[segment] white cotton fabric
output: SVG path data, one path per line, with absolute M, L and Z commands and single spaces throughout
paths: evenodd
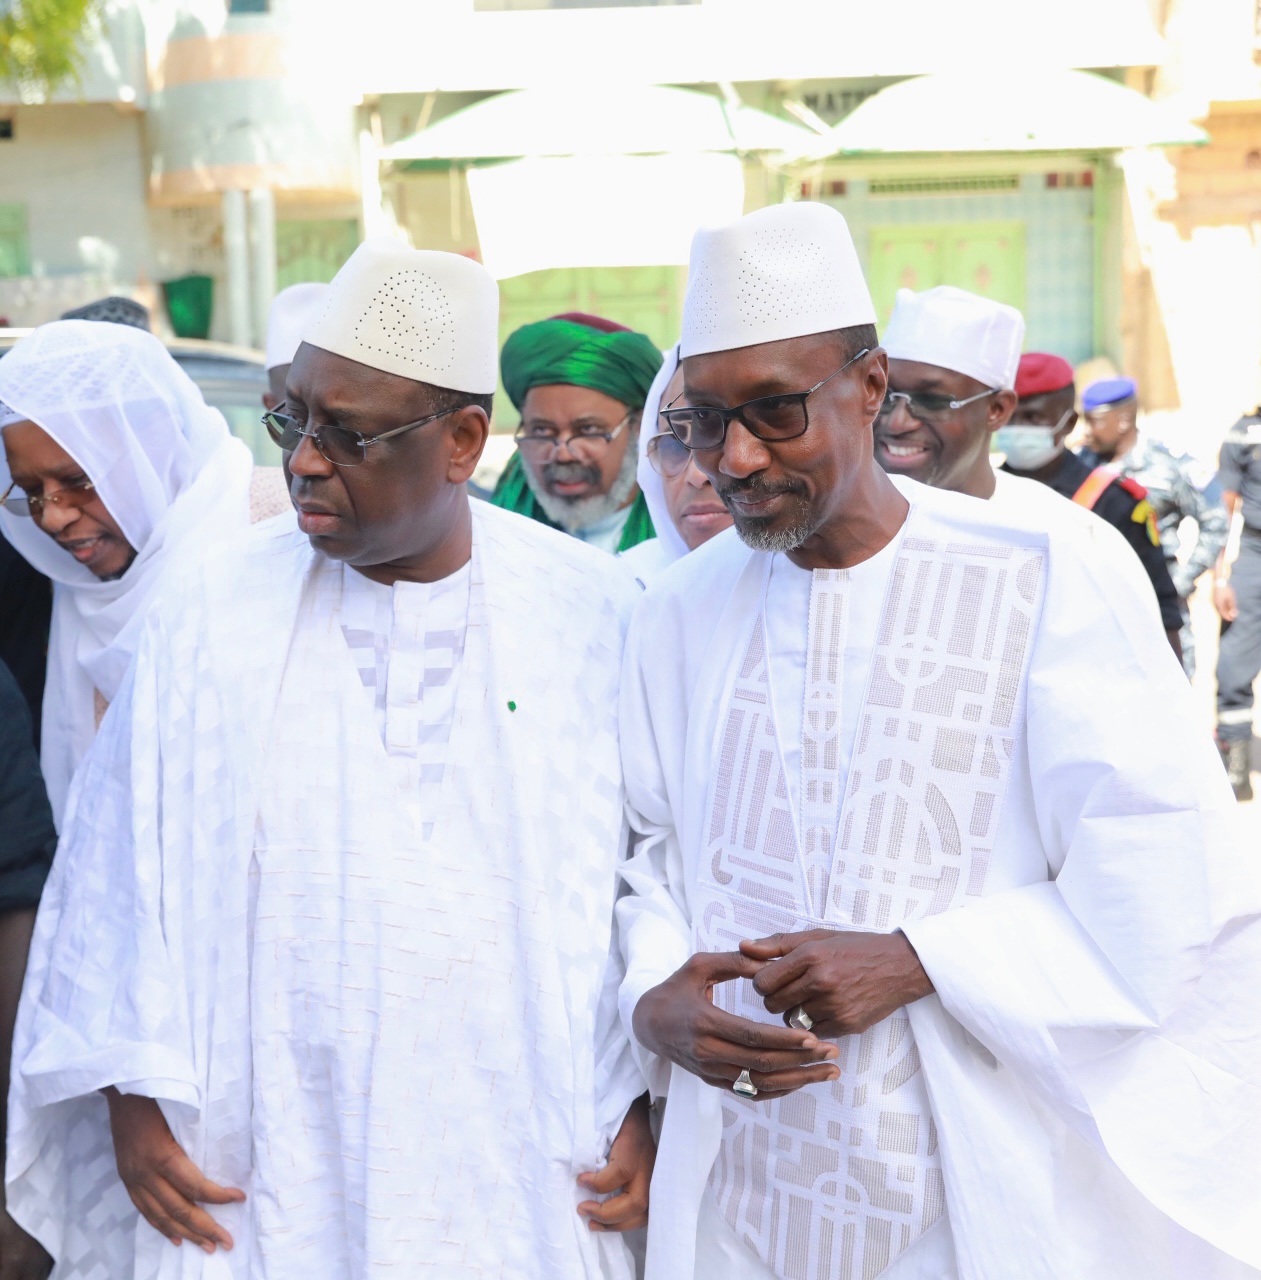
M 437 812 L 455 709 L 455 700 L 467 629 L 471 567 L 467 565 L 434 583 L 403 582 L 387 585 L 373 581 L 343 565 L 336 606 L 341 630 L 363 685 L 371 694 L 378 731 L 400 790 L 416 789 L 423 814 Z M 425 840 L 432 834 L 433 818 L 422 817 L 422 830 Z
M 962 373 L 991 388 L 1014 390 L 1026 325 L 1022 314 L 1015 308 L 952 286 L 940 286 L 918 293 L 904 288 L 897 291 L 894 310 L 883 339 L 889 357 L 919 362 Z
M 0 510 L 0 530 L 23 556 L 56 584 L 42 720 L 41 763 L 56 821 L 60 822 L 71 779 L 96 732 L 95 690 L 112 702 L 137 643 L 148 607 L 212 545 L 248 524 L 252 459 L 246 445 L 232 437 L 220 412 L 206 405 L 199 390 L 154 336 L 133 327 L 86 321 L 57 321 L 41 327 L 17 344 L 0 364 L 0 400 L 21 420 L 34 421 L 81 466 L 138 556 L 120 579 L 102 582 L 43 532 L 35 521 Z M 11 483 L 7 460 L 0 450 L 0 492 Z
M 287 520 L 259 527 L 240 550 L 217 559 L 151 617 L 141 649 L 72 795 L 68 826 L 39 914 L 16 1036 L 7 1169 L 8 1210 L 56 1256 L 55 1279 L 141 1276 L 163 1280 L 328 1280 L 389 1274 L 455 1280 L 631 1277 L 621 1237 L 590 1233 L 577 1214 L 576 1174 L 599 1166 L 631 1100 L 644 1090 L 616 1016 L 616 969 L 607 976 L 616 861 L 625 833 L 617 737 L 617 679 L 626 619 L 639 591 L 603 554 L 518 516 L 474 502 L 466 630 L 439 796 L 399 786 L 341 622 L 347 570 L 315 553 Z M 104 1102 L 96 1091 L 109 1082 L 159 1099 L 178 1141 L 209 1178 L 246 1189 L 246 1204 L 213 1211 L 237 1240 L 230 1254 L 173 1249 L 135 1215 L 113 1169 Z M 441 642 L 396 625 L 388 675 L 419 667 Z
M 265 367 L 268 372 L 275 368 L 291 364 L 303 339 L 304 331 L 326 299 L 329 286 L 323 283 L 299 283 L 281 290 L 272 301 L 268 314 L 265 353 Z
M 680 344 L 682 358 L 863 325 L 875 325 L 876 314 L 844 215 L 830 206 L 808 201 L 765 207 L 724 226 L 699 229 L 693 238 Z
M 961 1280 L 1057 1280 L 1076 1275 L 1142 1280 L 1261 1276 L 1261 1021 L 1249 996 L 1261 971 L 1256 875 L 1233 838 L 1233 801 L 1149 598 L 1099 521 L 1049 524 L 1046 514 L 936 491 L 896 478 L 911 506 L 888 599 L 905 601 L 925 565 L 964 555 L 992 590 L 1007 555 L 1045 564 L 1027 637 L 1028 671 L 1007 688 L 1015 718 L 995 800 L 952 817 L 968 861 L 945 909 L 859 927 L 905 928 L 937 991 L 906 1009 L 937 1135 L 954 1262 Z M 617 911 L 627 966 L 621 1000 L 627 1026 L 640 996 L 675 970 L 715 925 L 711 809 L 724 739 L 722 717 L 760 610 L 767 558 L 724 533 L 690 556 L 641 602 L 628 645 L 620 724 L 631 821 L 638 838 Z M 669 1094 L 654 1181 L 647 1267 L 656 1280 L 694 1280 L 700 1211 L 722 1145 L 729 1096 L 639 1049 L 654 1094 Z M 960 605 L 942 615 L 943 669 L 925 655 L 917 672 L 873 666 L 859 726 L 869 756 L 882 734 L 903 732 L 887 678 L 914 681 L 928 735 L 938 692 L 967 690 L 968 675 L 949 655 L 984 642 L 989 614 Z M 898 796 L 907 801 L 903 857 L 914 864 L 918 827 L 938 834 L 951 828 L 939 804 L 918 797 L 893 750 L 872 770 L 852 760 L 842 817 L 860 803 L 869 817 L 853 829 L 883 857 Z M 943 778 L 975 756 L 966 731 L 943 721 L 927 762 Z M 844 910 L 856 907 L 862 859 L 831 871 Z M 1155 699 L 1174 739 L 1141 733 Z M 1004 548 L 995 558 L 968 548 Z M 984 793 L 985 767 L 971 785 Z M 803 649 L 807 619 L 797 612 Z M 881 814 L 871 802 L 889 792 Z
M 307 322 L 302 335 L 304 342 L 379 370 L 435 386 L 478 395 L 494 393 L 498 379 L 498 284 L 486 268 L 471 258 L 447 252 L 412 249 L 386 236 L 364 240 L 330 283 L 324 306 Z
M 664 361 L 650 388 L 642 411 L 637 472 L 638 486 L 644 495 L 656 536 L 622 553 L 622 558 L 645 587 L 676 560 L 687 554 L 689 549 L 674 523 L 666 500 L 662 478 L 651 465 L 647 449 L 649 439 L 666 428 L 659 418 L 662 397 L 679 364 L 679 348 L 677 344 L 665 351 Z

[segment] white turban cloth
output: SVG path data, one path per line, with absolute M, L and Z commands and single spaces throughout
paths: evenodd
M 0 425 L 30 419 L 77 461 L 137 555 L 128 570 L 116 580 L 101 581 L 44 532 L 35 521 L 0 509 L 0 531 L 32 566 L 54 580 L 54 604 L 43 709 L 41 762 L 55 816 L 59 822 L 73 773 L 96 733 L 95 689 L 109 702 L 116 696 L 141 631 L 148 604 L 160 593 L 165 575 L 183 575 L 203 549 L 248 526 L 252 458 L 246 445 L 232 437 L 222 415 L 205 403 L 197 387 L 152 334 L 126 326 L 74 320 L 49 323 L 16 344 L 0 362 Z M 7 458 L 0 449 L 0 493 L 12 483 Z
M 653 467 L 649 459 L 647 446 L 651 437 L 667 429 L 658 417 L 665 390 L 679 366 L 679 349 L 677 345 L 666 351 L 664 361 L 650 388 L 642 411 L 637 476 L 639 486 L 644 495 L 654 527 L 656 544 L 653 569 L 659 571 L 688 553 L 689 548 L 675 525 L 667 504 L 662 478 Z
M 272 301 L 268 315 L 265 356 L 265 367 L 268 372 L 275 368 L 291 364 L 302 341 L 304 330 L 322 309 L 327 297 L 329 285 L 321 283 L 300 283 L 281 290 Z

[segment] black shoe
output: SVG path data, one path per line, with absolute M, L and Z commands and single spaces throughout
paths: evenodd
M 1253 791 L 1250 778 L 1250 743 L 1246 740 L 1227 743 L 1223 754 L 1228 776 L 1237 801 L 1249 801 L 1253 799 Z

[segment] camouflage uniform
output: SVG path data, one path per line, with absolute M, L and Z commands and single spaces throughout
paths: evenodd
M 1177 455 L 1162 444 L 1141 434 L 1133 448 L 1121 458 L 1105 464 L 1142 485 L 1156 514 L 1160 537 L 1173 583 L 1183 601 L 1191 594 L 1197 578 L 1213 566 L 1228 536 L 1229 523 L 1214 470 L 1188 455 Z M 1180 542 L 1179 525 L 1189 515 L 1197 525 L 1197 536 L 1189 555 L 1183 563 L 1177 558 Z M 1189 677 L 1195 671 L 1194 643 L 1184 603 L 1184 621 L 1180 634 L 1185 668 Z M 1106 463 L 1085 449 L 1080 456 L 1091 467 Z
M 1249 747 L 1253 734 L 1254 682 L 1261 668 L 1261 408 L 1234 424 L 1221 448 L 1219 479 L 1222 489 L 1240 494 L 1243 524 L 1238 555 L 1229 569 L 1229 579 L 1237 601 L 1238 615 L 1234 621 L 1223 625 L 1217 672 L 1218 741 L 1224 752 L 1236 795 L 1241 799 L 1250 799 Z

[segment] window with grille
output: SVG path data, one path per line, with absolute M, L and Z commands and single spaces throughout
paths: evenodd
M 1019 175 L 994 175 L 969 177 L 930 179 L 872 179 L 869 184 L 869 194 L 873 196 L 924 196 L 958 194 L 979 194 L 1017 192 L 1020 186 Z

